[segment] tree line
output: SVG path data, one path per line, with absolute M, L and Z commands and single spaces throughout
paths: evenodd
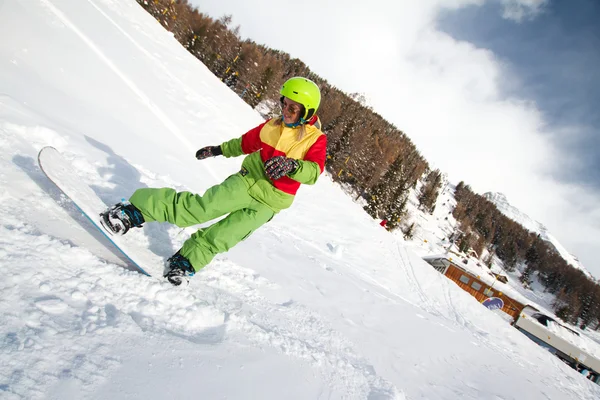
M 459 249 L 474 249 L 480 256 L 485 248 L 491 255 L 495 254 L 503 263 L 506 269 L 513 270 L 518 266 L 522 266 L 521 282 L 527 286 L 531 285 L 534 274 L 547 291 L 555 295 L 554 308 L 556 315 L 566 321 L 584 328 L 592 324 L 597 331 L 600 327 L 600 286 L 581 271 L 568 264 L 551 243 L 542 239 L 540 235 L 529 231 L 500 212 L 494 204 L 483 196 L 475 193 L 464 182 L 460 182 L 455 189 L 456 206 L 453 211 L 453 216 L 457 219 L 461 233 L 457 239 Z
M 406 211 L 409 195 L 421 183 L 417 196 L 422 210 L 432 213 L 442 184 L 442 173 L 438 170 L 431 170 L 427 162 L 406 134 L 374 111 L 357 94 L 346 94 L 316 74 L 302 61 L 282 52 L 240 37 L 240 27 L 232 25 L 232 17 L 228 15 L 213 19 L 185 0 L 137 0 L 139 4 L 179 41 L 187 50 L 201 61 L 218 77 L 253 108 L 265 101 L 278 105 L 280 84 L 292 76 L 304 76 L 316 82 L 321 89 L 322 101 L 318 114 L 328 138 L 328 158 L 326 166 L 333 179 L 345 185 L 366 201 L 365 210 L 374 218 L 388 219 L 388 230 L 401 227 L 406 238 L 413 234 L 414 224 L 407 223 Z M 548 291 L 556 295 L 555 310 L 562 319 L 585 326 L 595 321 L 597 330 L 600 326 L 600 287 L 578 270 L 568 265 L 549 244 L 506 217 L 488 200 L 472 192 L 462 181 L 456 188 L 457 205 L 452 213 L 459 223 L 461 232 L 458 244 L 462 252 L 473 248 L 480 256 L 484 249 L 498 256 L 509 269 L 525 264 L 522 280 L 526 285 L 535 273 Z

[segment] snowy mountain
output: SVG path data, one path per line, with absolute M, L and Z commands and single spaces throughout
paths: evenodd
M 148 277 L 128 270 L 98 240 L 94 230 L 39 169 L 36 157 L 41 148 L 50 144 L 61 151 L 81 179 L 108 205 L 128 197 L 138 187 L 168 187 L 200 193 L 239 170 L 241 159 L 216 158 L 199 162 L 194 156 L 196 149 L 237 137 L 262 121 L 262 117 L 213 75 L 133 0 L 19 0 L 1 2 L 0 21 L 0 221 L 0 399 L 219 399 L 499 399 L 597 399 L 600 388 L 534 343 L 424 262 L 420 256 L 427 252 L 384 230 L 325 174 L 315 186 L 301 187 L 294 205 L 226 254 L 220 255 L 185 286 L 175 288 L 160 277 Z M 181 229 L 167 224 L 147 224 L 134 239 L 163 260 L 173 254 L 197 227 Z M 445 233 L 438 228 L 426 244 L 443 242 Z M 425 221 L 434 224 L 445 220 L 447 209 Z M 439 201 L 450 201 L 447 190 Z
M 550 234 L 545 226 L 531 218 L 525 213 L 510 204 L 503 193 L 495 193 L 489 192 L 482 195 L 487 199 L 493 203 L 501 212 L 509 218 L 518 223 L 528 230 L 540 235 L 542 239 L 550 243 L 563 258 L 571 265 L 576 268 L 581 270 L 590 277 L 592 277 L 591 273 L 581 264 L 577 258 L 568 252 L 554 236 Z

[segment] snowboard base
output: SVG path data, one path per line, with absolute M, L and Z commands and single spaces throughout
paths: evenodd
M 105 246 L 110 246 L 121 254 L 127 261 L 132 266 L 144 275 L 162 277 L 164 270 L 164 264 L 163 259 L 149 250 L 146 245 L 147 239 L 140 230 L 128 232 L 128 236 L 117 236 L 107 232 L 100 222 L 101 218 L 99 214 L 108 208 L 107 206 L 90 187 L 76 174 L 75 169 L 63 156 L 60 152 L 53 147 L 48 146 L 41 149 L 38 154 L 38 164 L 43 172 L 57 187 L 63 194 L 71 200 L 76 207 L 86 218 L 96 230 L 100 232 L 106 241 L 101 244 Z

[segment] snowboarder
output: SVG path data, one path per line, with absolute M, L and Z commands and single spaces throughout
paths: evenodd
M 144 222 L 168 222 L 183 228 L 200 224 L 228 214 L 225 218 L 206 228 L 198 230 L 183 244 L 182 248 L 167 260 L 165 276 L 173 285 L 180 285 L 182 281 L 210 263 L 215 255 L 227 251 L 274 217 L 279 211 L 290 207 L 301 184 L 314 184 L 324 169 L 326 154 L 326 136 L 320 131 L 320 122 L 316 114 L 321 98 L 318 86 L 310 80 L 302 77 L 295 77 L 285 81 L 280 90 L 281 116 L 264 122 L 241 136 L 216 146 L 203 147 L 196 152 L 196 159 L 201 160 L 215 156 L 236 157 L 247 153 L 240 171 L 232 175 L 221 183 L 208 189 L 202 196 L 188 192 L 178 192 L 170 188 L 144 188 L 136 190 L 129 200 L 114 205 L 101 214 L 103 225 L 115 234 L 123 235 L 132 227 L 141 227 Z

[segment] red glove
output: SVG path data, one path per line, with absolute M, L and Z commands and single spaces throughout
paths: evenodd
M 295 171 L 299 166 L 299 164 L 297 160 L 283 156 L 277 156 L 271 158 L 265 162 L 265 171 L 267 176 L 272 180 L 276 180 L 281 178 Z

